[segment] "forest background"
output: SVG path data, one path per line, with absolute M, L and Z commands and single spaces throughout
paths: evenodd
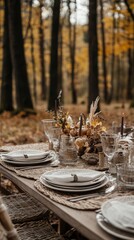
M 134 5 L 133 0 L 85 0 L 81 1 L 75 0 L 55 0 L 51 1 L 47 0 L 1 0 L 0 4 L 0 106 L 1 144 L 15 144 L 42 141 L 43 138 L 39 123 L 42 118 L 48 117 L 47 109 L 52 110 L 55 108 L 55 101 L 61 88 L 62 90 L 62 103 L 68 111 L 77 116 L 82 112 L 88 113 L 92 102 L 98 96 L 100 96 L 100 107 L 112 124 L 115 119 L 120 121 L 121 113 L 126 111 L 126 120 L 128 124 L 132 124 L 133 110 L 128 107 L 134 107 Z M 127 106 L 127 110 L 123 110 L 118 108 Z M 112 109 L 110 111 L 108 116 L 108 109 Z

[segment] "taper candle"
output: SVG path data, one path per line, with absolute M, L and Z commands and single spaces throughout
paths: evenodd
M 121 119 L 121 137 L 123 137 L 124 129 L 124 114 L 123 112 Z

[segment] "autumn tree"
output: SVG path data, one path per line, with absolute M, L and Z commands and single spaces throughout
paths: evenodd
M 53 15 L 52 20 L 51 40 L 50 60 L 50 79 L 49 96 L 48 105 L 48 109 L 54 109 L 55 103 L 55 99 L 57 98 L 58 94 L 58 38 L 60 22 L 60 1 L 54 0 L 54 4 L 52 8 Z
M 8 13 L 9 15 L 8 8 L 8 0 L 4 0 L 4 29 L 3 46 L 3 59 L 2 76 L 1 94 L 1 98 L 0 107 L 1 111 L 5 110 L 10 111 L 14 110 L 13 109 L 12 89 L 12 66 L 10 48 L 9 34 L 8 17 Z
M 106 58 L 106 48 L 105 33 L 104 18 L 103 4 L 103 0 L 100 0 L 100 9 L 101 25 L 101 29 L 102 45 L 102 66 L 103 70 L 104 84 L 104 99 L 106 103 L 108 100 L 108 94 L 107 79 L 107 73 Z
M 26 63 L 24 53 L 24 49 L 22 31 L 21 12 L 21 1 L 19 0 L 8 0 L 8 13 L 9 11 L 8 17 L 9 31 L 10 45 L 11 57 L 15 80 L 16 94 L 16 99 L 17 109 L 18 111 L 28 109 L 33 109 L 33 106 L 30 91 L 26 66 Z
M 75 104 L 77 103 L 77 96 L 75 84 L 75 66 L 76 50 L 76 24 L 75 22 L 72 26 L 71 21 L 71 7 L 70 9 L 71 0 L 69 0 L 67 1 L 68 7 L 68 26 L 69 40 L 69 44 L 68 42 L 69 48 L 70 57 L 71 69 L 71 75 L 70 73 L 71 79 L 71 85 L 72 99 L 72 103 Z M 74 2 L 75 8 L 74 6 L 75 14 L 76 14 L 77 7 L 76 6 L 76 0 Z M 76 19 L 75 20 L 76 22 Z
M 95 100 L 97 96 L 99 96 L 98 76 L 98 48 L 97 29 L 97 0 L 89 0 L 89 25 L 88 23 L 89 31 L 89 77 L 88 81 L 89 85 L 88 90 L 88 113 L 90 110 L 90 106 L 92 102 L 93 101 Z
M 43 46 L 45 46 L 44 42 L 45 44 L 44 34 L 43 23 L 42 14 L 43 0 L 39 0 L 39 49 L 40 61 L 41 77 L 41 98 L 42 100 L 46 100 L 46 82 L 45 67 L 45 58 L 44 60 L 45 52 L 45 47 Z

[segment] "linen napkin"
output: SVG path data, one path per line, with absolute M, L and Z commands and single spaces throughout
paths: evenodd
M 18 151 L 13 151 L 6 154 L 2 154 L 2 157 L 5 159 L 13 160 L 15 161 L 19 161 L 34 160 L 44 158 L 48 156 L 49 155 L 49 151 L 46 152 L 38 150 L 16 150 Z
M 51 175 L 47 174 L 45 177 L 45 179 L 52 182 L 59 182 L 63 183 L 63 182 L 67 183 L 74 182 L 85 182 L 92 181 L 101 177 L 104 176 L 104 173 L 96 172 L 95 174 L 95 172 L 91 175 L 88 173 L 81 172 L 75 173 L 77 172 L 71 173 L 71 172 L 69 173 L 59 173 L 59 175 L 55 174 L 49 174 Z
M 134 200 L 129 202 L 130 201 L 126 202 L 123 202 L 115 200 L 114 200 L 110 202 L 110 206 L 108 210 L 108 214 L 110 218 L 109 221 L 115 225 L 117 222 L 117 226 L 119 224 L 125 228 L 130 228 L 134 230 Z

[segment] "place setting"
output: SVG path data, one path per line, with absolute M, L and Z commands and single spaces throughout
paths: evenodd
M 121 239 L 128 240 L 133 240 L 134 238 L 134 195 L 129 195 L 131 196 L 122 196 L 110 199 L 104 202 L 101 207 L 99 211 L 97 211 L 97 213 L 96 218 L 97 222 L 102 229 L 113 236 L 117 237 Z
M 71 169 L 64 169 L 53 171 L 47 172 L 41 175 L 40 179 L 39 179 L 42 184 L 47 187 L 54 190 L 65 192 L 70 192 L 74 193 L 81 192 L 85 192 L 95 190 L 100 188 L 104 186 L 108 183 L 108 179 L 105 173 L 101 173 L 98 171 L 83 169 L 77 169 L 73 168 Z
M 31 169 L 35 167 L 36 168 L 41 167 L 47 163 L 51 162 L 51 163 L 53 162 L 55 158 L 55 154 L 54 151 L 44 151 L 38 150 L 34 149 L 36 150 L 22 150 L 12 151 L 7 153 L 1 154 L 1 161 L 2 165 L 3 163 L 9 166 L 19 170 L 20 169 Z

